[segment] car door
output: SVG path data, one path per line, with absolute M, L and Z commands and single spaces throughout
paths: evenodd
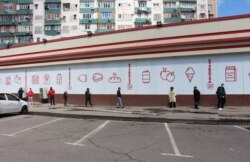
M 11 94 L 6 94 L 9 104 L 10 108 L 9 106 L 9 112 L 19 112 L 21 107 L 20 99 L 15 96 Z
M 4 93 L 0 93 L 0 114 L 7 113 L 9 108 L 9 104 L 7 99 Z

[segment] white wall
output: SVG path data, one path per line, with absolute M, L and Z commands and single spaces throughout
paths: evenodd
M 66 89 L 72 94 L 82 94 L 88 86 L 93 94 L 114 94 L 119 86 L 124 94 L 166 94 L 171 86 L 175 87 L 177 94 L 192 94 L 193 87 L 197 86 L 200 90 L 202 94 L 214 94 L 219 84 L 224 83 L 228 94 L 250 94 L 250 54 L 238 54 L 236 55 L 205 56 L 189 57 L 183 57 L 159 59 L 143 60 L 120 61 L 112 62 L 92 63 L 72 65 L 63 65 L 57 66 L 9 70 L 0 70 L 0 92 L 7 92 L 16 93 L 20 87 L 32 88 L 37 94 L 41 87 L 46 88 L 53 87 L 57 93 L 63 93 Z M 129 63 L 130 65 L 130 75 L 132 88 L 128 90 L 129 74 Z M 110 82 L 109 78 L 113 76 L 115 72 L 119 78 Z M 46 81 L 44 77 L 48 74 L 50 79 Z M 190 78 L 186 77 L 189 72 Z M 211 69 L 211 73 L 209 73 L 209 66 Z M 209 85 L 209 75 L 211 83 Z

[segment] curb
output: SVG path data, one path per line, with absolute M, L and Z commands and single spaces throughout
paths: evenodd
M 250 119 L 239 119 L 235 118 L 221 119 L 212 119 L 214 118 L 208 119 L 173 119 L 157 117 L 146 117 L 140 116 L 136 117 L 122 116 L 114 116 L 94 115 L 86 115 L 58 113 L 40 112 L 34 112 L 30 111 L 29 114 L 36 115 L 44 116 L 63 117 L 67 118 L 86 119 L 90 119 L 107 120 L 126 121 L 130 121 L 147 122 L 151 122 L 170 123 L 180 123 L 193 124 L 212 125 L 250 125 Z

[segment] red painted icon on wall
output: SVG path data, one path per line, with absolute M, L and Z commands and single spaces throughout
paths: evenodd
M 82 74 L 78 76 L 78 80 L 81 82 L 87 82 L 87 75 L 86 74 Z
M 214 84 L 212 82 L 212 68 L 210 67 L 212 67 L 211 63 L 211 59 L 208 59 L 208 80 L 209 80 L 206 86 L 208 90 L 209 89 L 213 89 L 214 88 Z
M 44 85 L 49 85 L 50 83 L 50 78 L 49 74 L 45 74 L 44 77 Z
M 150 83 L 150 71 L 148 70 L 146 70 L 142 72 L 142 82 L 145 84 Z
M 228 82 L 233 82 L 237 81 L 237 73 L 236 66 L 227 66 L 225 69 L 225 81 Z
M 7 76 L 5 79 L 5 85 L 11 85 L 11 76 Z
M 121 78 L 116 75 L 118 74 L 114 73 L 113 73 L 111 77 L 108 78 L 108 82 L 111 83 L 120 83 L 121 82 Z
M 186 75 L 190 83 L 191 81 L 192 83 L 192 79 L 193 79 L 195 74 L 195 70 L 191 67 L 188 67 L 185 72 Z
M 162 80 L 167 80 L 169 82 L 173 82 L 175 80 L 175 76 L 174 71 L 170 72 L 171 71 L 167 70 L 167 68 L 162 68 L 164 69 L 160 72 L 160 76 Z
M 56 81 L 57 85 L 62 85 L 62 74 L 57 74 Z
M 22 78 L 20 76 L 16 75 L 15 75 L 14 79 L 15 83 L 20 85 L 22 82 Z
M 39 75 L 32 75 L 32 84 L 39 84 Z
M 131 80 L 131 64 L 128 64 L 128 80 L 127 89 L 130 90 L 134 87 L 133 86 Z
M 100 73 L 94 73 L 92 76 L 92 80 L 97 83 L 98 82 L 99 82 L 103 80 L 103 75 Z

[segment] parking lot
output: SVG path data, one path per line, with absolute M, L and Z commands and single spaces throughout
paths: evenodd
M 219 161 L 236 162 L 234 161 L 246 162 L 250 161 L 250 135 L 249 126 L 236 126 L 196 125 L 180 123 L 149 123 L 126 121 L 92 120 L 53 117 L 29 115 L 13 115 L 9 116 L 0 116 L 0 151 L 1 161 L 22 162 L 35 162 L 54 161 L 67 162 L 71 161 L 78 162 L 111 162 L 115 161 L 122 162 L 164 162 L 169 161 L 173 162 L 200 161 Z

